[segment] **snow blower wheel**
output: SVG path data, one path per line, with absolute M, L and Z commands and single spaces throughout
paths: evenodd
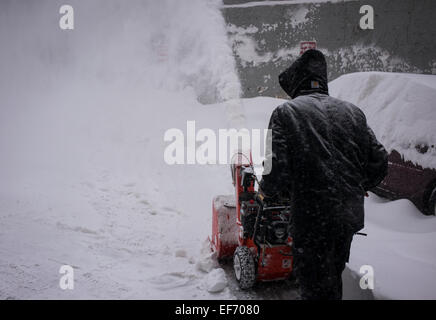
M 235 249 L 233 264 L 235 276 L 240 288 L 244 290 L 252 288 L 256 280 L 256 265 L 253 257 L 250 251 L 246 246 L 240 246 Z

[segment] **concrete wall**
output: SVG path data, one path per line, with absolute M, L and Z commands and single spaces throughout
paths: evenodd
M 286 97 L 285 93 L 280 88 L 277 80 L 278 74 L 299 56 L 299 41 L 316 40 L 318 47 L 327 57 L 329 68 L 329 81 L 343 74 L 360 71 L 379 71 L 425 73 L 436 73 L 436 0 L 366 0 L 301 3 L 292 4 L 288 1 L 274 1 L 275 5 L 270 4 L 266 1 L 259 1 L 251 4 L 246 0 L 224 0 L 223 13 L 227 23 L 228 32 L 236 58 L 245 97 L 262 95 Z M 361 15 L 358 11 L 362 5 L 372 5 L 375 13 L 375 30 L 362 30 L 359 26 Z

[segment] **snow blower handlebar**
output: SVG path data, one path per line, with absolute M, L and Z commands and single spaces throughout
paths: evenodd
M 241 185 L 245 187 L 249 185 L 252 179 L 256 182 L 258 186 L 258 190 L 255 195 L 254 200 L 259 204 L 261 211 L 282 210 L 289 209 L 289 206 L 270 206 L 272 207 L 267 206 L 267 201 L 265 201 L 266 197 L 262 190 L 260 182 L 256 174 L 251 160 L 242 152 L 238 152 L 233 155 L 232 159 L 232 163 L 233 163 L 235 156 L 243 157 L 247 161 L 247 165 L 241 172 L 242 177 L 241 178 Z M 235 181 L 233 176 L 234 170 L 231 166 L 232 176 L 233 180 Z M 250 156 L 251 159 L 251 153 Z

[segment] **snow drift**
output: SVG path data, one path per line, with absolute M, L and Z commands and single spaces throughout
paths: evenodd
M 405 159 L 429 168 L 436 168 L 436 75 L 426 75 L 390 73 L 374 72 L 364 72 L 345 75 L 336 79 L 329 84 L 330 94 L 338 98 L 352 102 L 365 112 L 369 124 L 373 129 L 380 140 L 389 151 L 396 150 L 402 154 Z M 426 152 L 420 153 L 417 149 L 428 147 Z
M 374 281 L 375 287 L 372 293 L 376 299 L 436 299 L 436 257 L 434 247 L 436 239 L 436 218 L 422 215 L 410 201 L 404 199 L 395 201 L 387 201 L 371 193 L 369 199 L 365 199 L 365 227 L 363 231 L 367 233 L 368 237 L 355 236 L 352 244 L 350 260 L 348 266 L 358 278 L 354 284 L 346 284 L 354 287 L 354 291 L 359 291 L 360 268 L 364 265 L 371 265 L 374 271 Z

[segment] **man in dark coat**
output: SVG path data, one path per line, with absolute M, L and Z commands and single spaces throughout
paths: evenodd
M 269 125 L 272 140 L 271 149 L 267 148 L 265 166 L 272 165 L 265 169 L 259 189 L 267 201 L 285 192 L 291 200 L 292 214 L 290 229 L 293 239 L 294 269 L 297 281 L 300 287 L 302 299 L 342 299 L 342 273 L 348 260 L 353 235 L 364 227 L 364 198 L 366 191 L 378 185 L 387 174 L 387 152 L 377 140 L 372 130 L 368 127 L 364 113 L 351 103 L 328 96 L 327 67 L 325 57 L 319 50 L 308 50 L 278 77 L 282 89 L 293 99 L 276 108 L 272 113 Z

